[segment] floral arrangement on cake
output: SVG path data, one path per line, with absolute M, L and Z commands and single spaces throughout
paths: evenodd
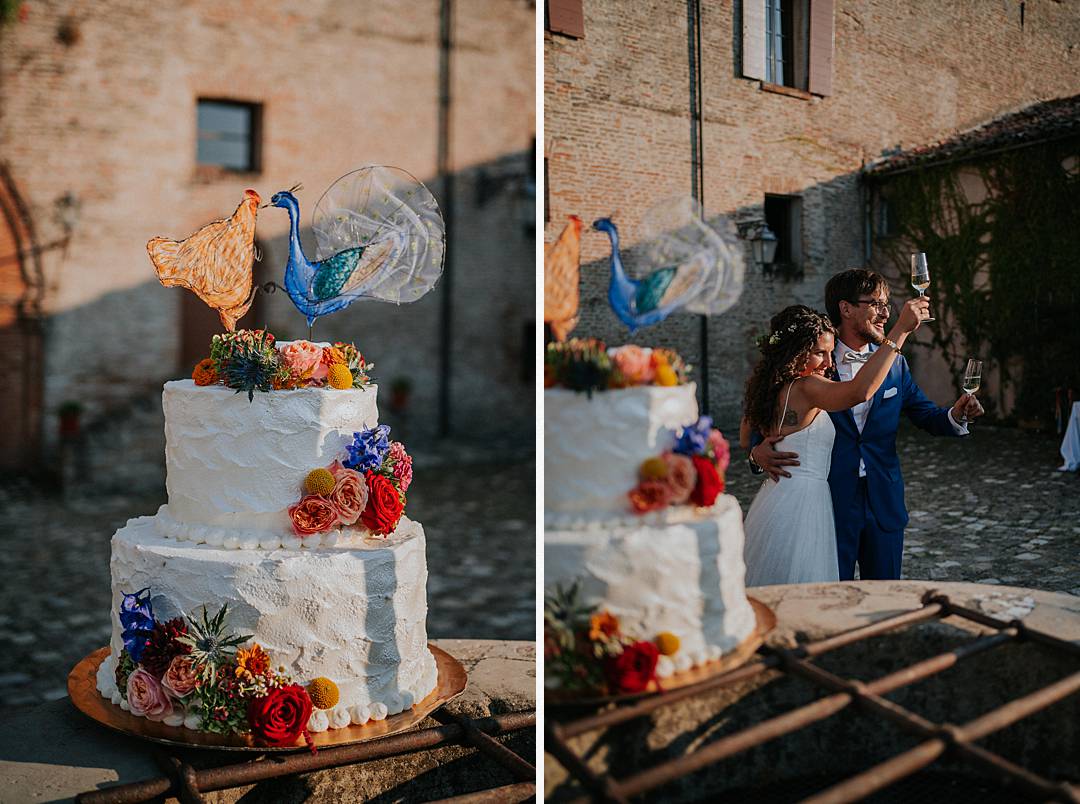
M 389 440 L 390 428 L 384 424 L 354 433 L 352 442 L 346 446 L 347 456 L 342 460 L 336 460 L 326 467 L 313 469 L 303 480 L 301 499 L 288 509 L 294 533 L 301 538 L 328 531 L 335 527 L 353 526 L 359 523 L 373 533 L 385 536 L 394 531 L 404 512 L 407 491 L 412 481 L 412 459 L 401 442 Z
M 313 387 L 327 387 L 342 390 L 367 387 L 370 383 L 370 372 L 373 368 L 353 344 L 340 342 L 325 346 L 302 340 L 294 341 L 278 346 L 273 335 L 265 330 L 239 330 L 213 336 L 209 356 L 198 363 L 193 370 L 192 379 L 199 386 L 222 384 L 239 392 L 246 391 L 251 401 L 255 391 L 288 390 Z
M 580 585 L 576 583 L 568 588 L 558 586 L 545 597 L 544 631 L 545 682 L 562 693 L 612 695 L 645 692 L 653 682 L 660 689 L 660 679 L 671 675 L 677 669 L 689 669 L 689 660 L 676 662 L 680 647 L 679 637 L 669 632 L 658 633 L 652 640 L 643 640 L 622 631 L 619 619 L 608 611 L 583 604 L 580 599 Z
M 719 430 L 712 427 L 712 419 L 702 415 L 696 423 L 682 429 L 672 450 L 645 460 L 638 469 L 639 484 L 627 494 L 633 511 L 639 515 L 669 506 L 691 503 L 697 506 L 712 506 L 725 487 L 725 473 L 730 461 L 730 445 Z
M 546 346 L 544 369 L 544 387 L 562 387 L 590 394 L 594 391 L 651 385 L 666 386 L 682 385 L 689 381 L 691 367 L 673 350 L 661 348 L 647 348 L 631 344 L 609 349 L 601 340 L 574 338 L 562 343 L 551 343 Z
M 275 746 L 292 745 L 302 736 L 310 742 L 307 732 L 314 702 L 307 689 L 293 682 L 281 667 L 275 668 L 264 649 L 247 636 L 234 634 L 226 628 L 227 605 L 210 618 L 204 606 L 201 618 L 179 617 L 163 622 L 154 617 L 149 587 L 124 596 L 119 611 L 124 648 L 116 663 L 115 680 L 124 708 L 141 717 L 214 733 L 230 735 L 250 734 L 258 743 Z

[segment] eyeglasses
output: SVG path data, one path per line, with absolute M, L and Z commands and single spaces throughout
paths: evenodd
M 876 312 L 880 314 L 886 314 L 890 313 L 890 307 L 888 302 L 879 302 L 872 300 L 861 299 L 848 302 L 855 305 L 860 305 L 865 304 L 869 306 Z

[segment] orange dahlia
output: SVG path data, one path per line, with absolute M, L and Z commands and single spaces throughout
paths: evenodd
M 194 368 L 192 374 L 192 378 L 197 386 L 205 386 L 217 383 L 219 378 L 214 362 L 211 358 L 207 358 L 200 361 Z
M 270 660 L 268 655 L 257 643 L 253 643 L 251 648 L 238 650 L 236 657 L 236 677 L 251 682 L 255 677 L 262 676 L 270 670 Z
M 598 641 L 619 634 L 619 623 L 616 617 L 607 611 L 602 611 L 593 615 L 590 619 L 590 624 L 589 639 L 593 641 Z

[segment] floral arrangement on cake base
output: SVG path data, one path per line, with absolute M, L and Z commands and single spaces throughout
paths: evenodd
M 631 345 L 608 349 L 601 340 L 573 338 L 563 343 L 551 343 L 546 347 L 544 367 L 544 387 L 562 387 L 591 394 L 593 391 L 651 385 L 666 386 L 682 385 L 689 381 L 691 369 L 674 350 L 659 348 L 647 348 Z
M 374 368 L 352 344 L 339 342 L 326 346 L 302 340 L 289 342 L 279 347 L 273 335 L 265 330 L 239 330 L 213 336 L 209 356 L 198 363 L 193 370 L 192 379 L 199 386 L 222 384 L 239 392 L 247 391 L 250 402 L 255 391 L 288 390 L 313 387 L 326 387 L 342 390 L 367 387 L 371 382 L 370 371 Z
M 638 469 L 639 484 L 627 494 L 634 513 L 641 514 L 665 508 L 670 505 L 692 504 L 698 506 L 712 506 L 725 487 L 724 474 L 730 462 L 730 446 L 720 431 L 713 428 L 711 417 L 701 416 L 696 423 L 683 429 L 673 449 L 644 461 Z
M 314 469 L 303 479 L 301 500 L 287 509 L 294 533 L 301 538 L 328 531 L 335 527 L 353 526 L 359 523 L 372 533 L 384 536 L 394 532 L 404 512 L 407 491 L 412 481 L 412 459 L 401 442 L 389 440 L 390 428 L 384 424 L 354 433 L 353 440 L 346 448 L 347 455 L 344 460 L 336 460 L 327 467 Z
M 653 681 L 659 686 L 657 665 L 662 651 L 654 642 L 640 640 L 622 632 L 618 619 L 609 612 L 585 605 L 580 600 L 580 585 L 575 583 L 569 589 L 557 585 L 545 598 L 544 634 L 545 680 L 561 692 L 606 695 L 639 693 L 646 691 Z
M 306 688 L 294 683 L 281 666 L 275 669 L 265 650 L 246 635 L 236 635 L 226 628 L 227 605 L 211 617 L 204 607 L 201 618 L 179 617 L 163 622 L 154 618 L 149 587 L 124 595 L 119 612 L 124 648 L 116 663 L 115 682 L 124 708 L 141 717 L 228 736 L 248 734 L 258 743 L 273 746 L 291 746 L 302 736 L 310 743 L 307 728 L 314 706 Z

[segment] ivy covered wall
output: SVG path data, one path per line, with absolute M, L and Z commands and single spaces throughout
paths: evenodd
M 921 166 L 899 174 L 872 178 L 870 187 L 876 210 L 887 205 L 890 237 L 876 232 L 873 243 L 875 265 L 889 264 L 895 295 L 907 284 L 911 251 L 925 251 L 931 268 L 933 309 L 940 322 L 926 327 L 930 349 L 940 354 L 954 377 L 960 377 L 967 357 L 982 357 L 985 375 L 994 374 L 998 383 L 983 400 L 992 416 L 1008 421 L 1035 421 L 1048 426 L 1054 414 L 1054 390 L 1060 386 L 1080 391 L 1080 138 L 1074 137 L 949 164 Z

